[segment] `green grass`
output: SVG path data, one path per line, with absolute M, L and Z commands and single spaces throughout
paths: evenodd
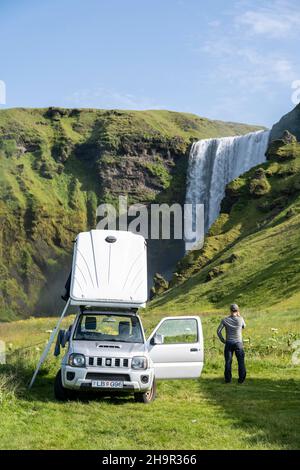
M 25 345 L 45 342 L 56 320 L 47 318 L 25 320 L 0 325 L 0 338 L 7 342 L 10 354 L 7 365 L 0 368 L 0 449 L 7 449 L 299 449 L 300 445 L 300 367 L 291 363 L 293 341 L 299 337 L 300 325 L 298 310 L 271 312 L 244 312 L 247 325 L 244 336 L 245 340 L 248 377 L 243 386 L 236 383 L 237 370 L 234 364 L 234 379 L 232 384 L 223 384 L 223 365 L 222 346 L 216 339 L 216 329 L 221 315 L 202 314 L 205 342 L 205 368 L 200 380 L 178 381 L 163 381 L 158 384 L 158 399 L 151 405 L 136 404 L 132 398 L 96 399 L 61 403 L 54 401 L 52 389 L 54 376 L 59 367 L 59 359 L 49 358 L 32 391 L 27 391 L 25 387 L 32 373 L 40 351 L 31 350 L 20 352 L 15 351 Z M 145 314 L 144 319 L 148 334 L 161 317 L 159 313 Z M 65 327 L 73 320 L 69 317 L 65 321 Z

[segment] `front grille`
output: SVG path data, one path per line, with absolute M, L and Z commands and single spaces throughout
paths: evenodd
M 120 381 L 130 381 L 130 377 L 129 374 L 112 374 L 98 373 L 88 372 L 86 375 L 86 379 L 89 380 L 106 380 L 104 381 L 110 380 L 115 381 L 113 380 Z
M 94 367 L 110 367 L 108 368 L 117 367 L 121 367 L 128 368 L 129 364 L 129 359 L 125 358 L 113 358 L 107 357 L 109 358 L 98 357 L 94 357 L 90 356 L 92 357 L 88 357 L 87 362 L 89 366 Z

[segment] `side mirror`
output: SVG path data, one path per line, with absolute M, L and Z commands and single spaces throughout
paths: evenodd
M 159 334 L 156 334 L 151 338 L 150 343 L 152 345 L 159 345 L 164 344 L 164 336 Z
M 54 356 L 56 356 L 56 357 L 60 355 L 60 347 L 65 347 L 70 338 L 71 327 L 67 330 L 59 330 L 55 347 Z

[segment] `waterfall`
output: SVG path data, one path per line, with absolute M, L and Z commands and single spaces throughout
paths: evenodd
M 204 229 L 206 233 L 218 216 L 220 212 L 221 202 L 225 195 L 225 189 L 227 184 L 253 167 L 266 161 L 265 154 L 269 139 L 270 131 L 259 131 L 240 136 L 200 140 L 193 144 L 190 152 L 187 176 L 186 204 L 204 204 Z M 193 208 L 193 230 L 195 230 L 195 211 Z M 191 244 L 187 242 L 186 247 L 187 250 L 192 248 Z

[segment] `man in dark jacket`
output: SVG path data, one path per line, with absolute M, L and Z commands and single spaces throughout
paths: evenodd
M 233 352 L 236 355 L 238 363 L 238 371 L 239 377 L 238 382 L 241 383 L 245 382 L 246 374 L 245 362 L 244 360 L 245 356 L 242 337 L 242 329 L 246 327 L 244 320 L 240 314 L 238 304 L 232 304 L 230 307 L 230 315 L 222 320 L 217 330 L 218 337 L 225 346 L 224 352 L 225 360 L 225 382 L 230 384 L 232 377 L 232 364 Z M 222 334 L 223 327 L 225 328 L 226 334 L 226 341 Z

